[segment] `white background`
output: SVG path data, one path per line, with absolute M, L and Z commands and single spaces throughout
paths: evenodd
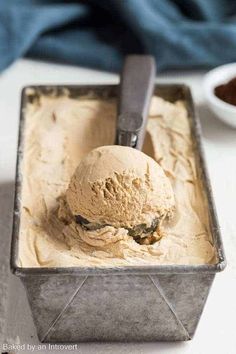
M 214 115 L 209 112 L 205 104 L 202 88 L 202 79 L 205 72 L 179 72 L 175 73 L 162 74 L 157 77 L 157 82 L 184 83 L 191 86 L 197 109 L 199 113 L 203 132 L 203 141 L 221 228 L 228 264 L 225 271 L 217 275 L 211 291 L 196 334 L 192 341 L 185 343 L 177 343 L 87 344 L 78 344 L 78 351 L 70 351 L 85 354 L 89 353 L 103 354 L 110 353 L 149 354 L 153 353 L 180 354 L 236 354 L 236 348 L 236 189 L 236 131 L 217 120 Z M 77 84 L 86 83 L 118 83 L 117 75 L 75 67 L 45 63 L 21 59 L 0 75 L 0 236 L 0 339 L 5 342 L 39 344 L 37 338 L 24 291 L 18 279 L 9 274 L 9 248 L 11 233 L 12 207 L 12 199 L 14 182 L 16 151 L 17 135 L 19 116 L 20 90 L 24 85 L 33 84 L 72 83 Z M 50 353 L 59 353 L 59 351 L 50 351 Z M 20 353 L 29 353 L 25 350 Z M 43 349 L 42 353 L 48 353 Z M 61 351 L 65 353 L 69 351 Z

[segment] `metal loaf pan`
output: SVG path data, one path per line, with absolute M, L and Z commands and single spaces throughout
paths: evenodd
M 23 91 L 22 98 L 18 152 L 11 258 L 11 268 L 13 273 L 20 278 L 25 287 L 40 342 L 115 341 L 180 341 L 189 340 L 193 337 L 210 289 L 211 285 L 216 273 L 223 270 L 226 264 L 222 243 L 202 148 L 199 121 L 195 113 L 192 98 L 189 88 L 184 85 L 157 85 L 155 91 L 159 96 L 171 101 L 182 99 L 186 101 L 194 144 L 199 176 L 202 180 L 202 185 L 208 206 L 213 240 L 217 251 L 218 263 L 213 265 L 168 265 L 146 266 L 131 266 L 111 268 L 85 267 L 57 268 L 22 268 L 18 266 L 18 245 L 20 214 L 21 186 L 21 162 L 24 151 L 24 108 L 30 98 L 37 99 L 37 95 L 41 93 L 53 93 L 59 96 L 66 88 L 72 97 L 77 97 L 85 95 L 104 97 L 117 96 L 117 85 L 97 85 L 95 86 L 42 86 L 32 87 L 35 91 L 33 97 L 26 96 L 26 87 Z

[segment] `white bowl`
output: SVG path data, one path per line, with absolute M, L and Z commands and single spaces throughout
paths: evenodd
M 220 66 L 208 72 L 205 76 L 203 83 L 204 92 L 206 100 L 210 108 L 218 118 L 227 124 L 235 128 L 236 128 L 236 106 L 230 104 L 223 101 L 214 95 L 214 89 L 215 87 L 221 84 L 227 83 L 232 78 L 236 77 L 236 63 L 226 64 L 227 65 Z

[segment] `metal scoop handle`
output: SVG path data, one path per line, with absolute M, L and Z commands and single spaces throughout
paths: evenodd
M 119 101 L 118 106 L 118 112 L 116 136 L 116 144 L 119 145 L 130 146 L 140 150 L 142 147 L 145 135 L 145 131 L 150 103 L 154 88 L 156 68 L 155 65 L 155 61 L 153 57 L 149 55 L 131 55 L 126 57 L 121 76 Z

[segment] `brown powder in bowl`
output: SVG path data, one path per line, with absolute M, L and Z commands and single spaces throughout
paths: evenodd
M 217 97 L 222 100 L 232 105 L 235 105 L 236 107 L 236 77 L 235 77 L 225 84 L 220 85 L 216 87 L 215 86 L 214 92 Z

